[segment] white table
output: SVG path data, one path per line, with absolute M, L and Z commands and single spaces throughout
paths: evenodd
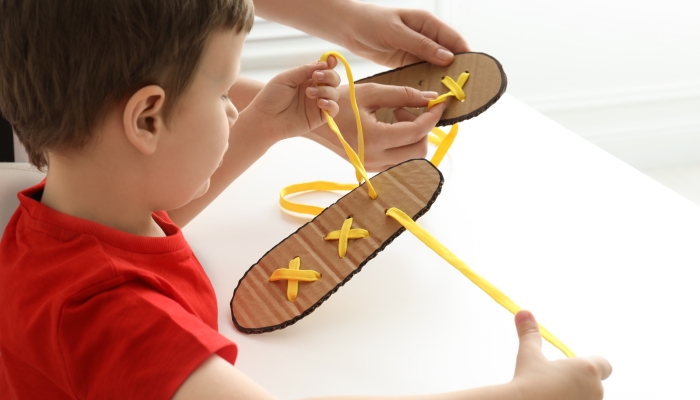
M 700 389 L 693 383 L 700 375 L 700 350 L 695 311 L 700 302 L 698 286 L 700 259 L 700 208 L 543 116 L 507 94 L 485 114 L 461 124 L 461 132 L 441 168 L 446 180 L 443 191 L 431 210 L 418 222 L 472 267 L 535 316 L 578 355 L 600 354 L 609 359 L 615 370 L 605 385 L 607 399 L 699 399 Z M 281 212 L 276 201 L 280 187 L 293 183 L 320 179 L 353 182 L 353 167 L 316 144 L 300 138 L 277 144 L 184 230 L 186 236 L 210 276 L 219 299 L 220 331 L 239 345 L 237 367 L 278 396 L 285 399 L 328 394 L 415 394 L 448 391 L 503 382 L 511 379 L 518 342 L 512 316 L 409 233 L 405 233 L 312 314 L 284 330 L 260 335 L 237 333 L 230 320 L 229 300 L 242 274 L 266 252 L 307 220 Z M 325 206 L 337 196 L 306 196 Z M 555 348 L 545 342 L 545 353 L 551 357 L 563 357 Z

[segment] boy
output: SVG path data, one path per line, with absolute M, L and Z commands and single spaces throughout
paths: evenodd
M 308 132 L 324 123 L 321 110 L 336 115 L 339 77 L 332 69 L 336 60 L 306 65 L 276 76 L 239 115 L 227 96 L 237 78 L 238 64 L 245 35 L 252 25 L 253 4 L 243 0 L 178 1 L 174 0 L 69 0 L 48 4 L 25 0 L 0 0 L 0 27 L 3 31 L 0 58 L 0 109 L 17 130 L 34 166 L 49 167 L 45 182 L 19 193 L 20 205 L 6 229 L 0 247 L 0 398 L 70 399 L 75 398 L 272 398 L 233 366 L 238 351 L 235 345 L 217 333 L 216 303 L 212 287 L 180 230 L 276 141 Z M 505 385 L 433 396 L 437 398 L 524 399 L 601 398 L 601 381 L 611 372 L 608 363 L 596 358 L 549 362 L 540 353 L 537 326 L 529 312 L 522 312 L 515 318 L 522 341 L 514 380 Z M 437 121 L 444 107 L 436 106 L 425 117 Z

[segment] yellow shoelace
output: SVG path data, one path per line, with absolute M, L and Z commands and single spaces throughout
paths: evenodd
M 324 240 L 329 241 L 334 240 L 338 240 L 339 242 L 338 250 L 339 258 L 343 259 L 347 251 L 348 239 L 360 239 L 369 237 L 370 235 L 368 231 L 363 229 L 351 229 L 353 221 L 353 217 L 348 217 L 344 222 L 340 230 L 328 233 Z
M 321 274 L 316 271 L 310 270 L 300 270 L 301 261 L 299 257 L 296 257 L 290 261 L 288 268 L 275 270 L 268 280 L 272 282 L 282 280 L 288 280 L 287 297 L 290 302 L 295 302 L 298 292 L 298 281 L 308 282 L 312 282 L 321 278 Z
M 320 214 L 324 208 L 291 202 L 284 197 L 288 195 L 305 191 L 324 191 L 353 190 L 364 180 L 367 184 L 369 197 L 375 200 L 378 195 L 372 186 L 363 164 L 364 147 L 360 116 L 355 97 L 354 83 L 349 65 L 345 59 L 338 52 L 327 52 L 321 57 L 321 61 L 326 61 L 329 56 L 334 56 L 344 64 L 348 78 L 350 91 L 351 103 L 355 114 L 358 133 L 358 156 L 346 142 L 332 117 L 324 109 L 324 113 L 329 125 L 340 141 L 356 171 L 358 184 L 344 184 L 320 181 L 297 184 L 285 187 L 280 193 L 280 203 L 283 208 L 295 212 L 316 215 Z M 393 207 L 387 210 L 386 215 L 394 219 L 474 283 L 499 304 L 514 314 L 521 310 L 511 299 L 485 279 L 476 273 L 467 265 L 402 211 Z M 289 281 L 287 295 L 290 302 L 297 298 L 298 281 L 312 282 L 321 278 L 317 271 L 299 270 L 300 261 L 298 257 L 289 262 L 289 269 L 278 269 L 272 275 L 269 281 L 285 279 Z M 370 233 L 362 229 L 352 229 L 352 218 L 347 218 L 340 230 L 331 232 L 326 236 L 324 240 L 339 240 L 338 254 L 341 259 L 347 254 L 348 240 L 369 237 Z M 447 134 L 437 128 L 433 129 L 429 137 L 430 142 L 439 145 L 431 161 L 437 168 L 457 135 L 458 125 L 454 124 Z M 463 102 L 466 97 L 462 88 L 469 77 L 469 72 L 463 72 L 455 82 L 451 77 L 443 77 L 442 82 L 450 91 L 429 102 L 428 109 L 452 96 Z M 572 351 L 541 325 L 538 326 L 543 337 L 570 358 L 576 356 Z
M 515 315 L 521 308 L 502 292 L 485 279 L 472 270 L 471 268 L 420 226 L 401 210 L 393 207 L 387 210 L 386 215 L 393 218 L 444 259 L 469 279 L 499 304 Z M 540 331 L 543 337 L 552 344 L 563 352 L 569 358 L 575 357 L 575 354 L 566 346 L 541 325 L 539 325 Z
M 466 82 L 469 77 L 469 71 L 464 71 L 466 72 L 461 73 L 456 82 L 449 76 L 442 77 L 444 78 L 441 81 L 450 91 L 440 96 L 433 100 L 430 100 L 428 104 L 428 109 L 442 102 L 445 102 L 448 98 L 453 96 L 457 98 L 460 102 L 465 100 L 466 96 L 462 88 Z

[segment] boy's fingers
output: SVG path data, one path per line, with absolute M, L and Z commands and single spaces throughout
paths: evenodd
M 320 85 L 326 85 L 336 87 L 340 84 L 340 76 L 334 71 L 329 69 L 327 70 L 318 70 L 313 72 L 312 78 L 314 82 Z
M 383 85 L 370 83 L 370 84 L 357 85 L 358 89 L 358 97 L 362 98 L 357 100 L 363 107 L 371 109 L 409 107 L 423 107 L 427 106 L 429 99 L 436 97 L 438 93 L 432 92 L 422 92 L 414 88 L 403 86 Z
M 611 375 L 612 371 L 612 367 L 610 363 L 604 358 L 599 356 L 592 356 L 586 358 L 594 367 L 598 373 L 601 380 L 605 380 Z
M 289 86 L 296 86 L 304 84 L 310 79 L 311 79 L 315 71 L 324 70 L 328 70 L 328 64 L 325 62 L 316 62 L 314 63 L 306 64 L 284 72 L 274 77 L 269 83 L 277 83 Z
M 329 86 L 322 86 L 314 87 L 316 86 L 307 87 L 306 92 L 307 96 L 311 98 L 323 98 L 332 100 L 337 102 L 340 96 L 339 92 L 336 88 Z
M 520 346 L 519 353 L 525 352 L 541 352 L 542 340 L 539 327 L 533 315 L 529 311 L 521 310 L 516 314 L 515 319 L 516 326 L 520 342 Z
M 329 56 L 326 62 L 328 63 L 329 70 L 330 69 L 336 69 L 334 68 L 338 65 L 338 61 L 336 57 L 334 56 Z
M 334 101 L 329 100 L 325 99 L 318 99 L 317 104 L 320 109 L 325 110 L 332 116 L 330 117 L 334 117 L 338 114 L 339 108 L 338 104 Z M 325 123 L 325 118 L 324 121 Z

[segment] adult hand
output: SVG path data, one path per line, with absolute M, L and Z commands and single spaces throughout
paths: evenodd
M 468 45 L 459 33 L 441 21 L 433 14 L 424 10 L 391 8 L 363 3 L 352 3 L 345 20 L 350 28 L 350 33 L 345 35 L 342 44 L 354 53 L 382 65 L 394 68 L 425 60 L 433 64 L 444 66 L 451 64 L 455 53 L 471 51 Z
M 438 104 L 429 111 L 417 116 L 400 107 L 425 107 L 430 98 L 436 97 L 437 93 L 425 93 L 409 87 L 381 85 L 369 83 L 355 85 L 357 101 L 362 123 L 365 148 L 365 169 L 371 172 L 379 172 L 408 159 L 425 157 L 428 149 L 428 134 L 439 120 L 444 110 L 444 103 Z M 350 102 L 348 86 L 341 86 L 338 103 L 340 110 L 335 120 L 346 141 L 357 151 L 357 132 L 355 118 Z M 303 136 L 321 144 L 347 159 L 345 152 L 336 136 L 326 124 Z M 398 123 L 388 124 L 377 120 L 376 113 L 379 108 L 396 108 L 395 115 Z
M 531 313 L 527 311 L 520 311 L 515 318 L 516 325 L 520 341 L 519 351 L 517 357 L 515 374 L 512 382 L 517 388 L 521 399 L 526 400 L 532 399 L 543 400 L 567 399 L 572 400 L 599 400 L 603 398 L 603 387 L 601 381 L 609 377 L 612 371 L 612 367 L 605 359 L 598 357 L 575 358 L 551 361 L 545 358 L 541 350 L 542 340 L 538 325 Z
M 394 68 L 425 60 L 436 65 L 446 66 L 452 62 L 453 53 L 468 52 L 470 48 L 460 34 L 429 12 L 424 10 L 391 8 L 349 0 L 326 0 L 319 2 L 304 0 L 255 0 L 255 15 L 302 30 L 314 36 L 325 39 L 345 47 L 354 53 L 382 65 Z

